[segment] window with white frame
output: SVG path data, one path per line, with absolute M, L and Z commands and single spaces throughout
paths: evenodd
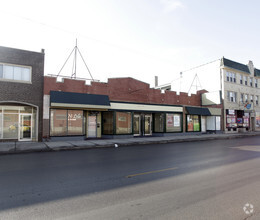
M 258 85 L 258 79 L 255 79 L 255 86 L 257 89 Z
M 253 104 L 254 99 L 253 101 L 253 95 L 250 95 L 250 100 Z
M 252 88 L 253 84 L 253 80 L 254 79 L 250 78 L 250 85 Z
M 237 94 L 236 92 L 228 91 L 227 94 L 228 100 L 231 102 L 236 102 L 236 98 Z
M 244 101 L 244 95 L 245 94 L 241 93 L 240 98 L 240 102 L 243 103 Z
M 237 74 L 233 73 L 232 72 L 233 82 L 236 83 L 236 75 Z
M 249 95 L 245 94 L 245 102 L 248 102 L 248 96 Z
M 244 76 L 244 82 L 246 86 L 247 84 L 247 76 Z
M 21 66 L 9 64 L 1 64 L 0 62 L 0 80 L 15 81 L 27 82 L 31 82 L 31 67 Z
M 244 76 L 240 75 L 240 84 L 243 84 L 243 77 Z
M 226 81 L 230 81 L 230 73 L 228 72 L 226 72 Z

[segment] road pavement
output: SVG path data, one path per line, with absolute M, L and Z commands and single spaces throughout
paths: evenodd
M 0 155 L 0 219 L 114 219 L 230 219 L 260 219 L 260 136 L 235 139 L 144 145 L 134 145 L 126 147 L 89 149 L 74 151 L 51 152 L 5 155 Z

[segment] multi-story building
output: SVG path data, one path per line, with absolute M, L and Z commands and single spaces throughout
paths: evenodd
M 246 65 L 229 60 L 222 57 L 220 66 L 222 73 L 222 89 L 224 97 L 224 117 L 225 131 L 230 132 L 235 132 L 239 131 L 242 132 L 249 131 L 260 130 L 260 106 L 259 102 L 260 94 L 260 70 L 254 68 L 253 62 L 249 61 L 248 65 Z
M 196 92 L 198 88 L 208 90 L 210 93 L 206 95 L 213 101 L 208 100 L 202 98 L 202 105 L 211 105 L 220 104 L 219 94 L 221 94 L 223 113 L 222 123 L 224 132 L 242 132 L 260 130 L 260 107 L 259 103 L 260 95 L 260 70 L 255 68 L 250 60 L 248 65 L 243 64 L 224 58 L 222 58 L 190 69 L 181 73 L 180 77 L 170 83 L 160 86 L 154 87 L 164 90 L 178 90 L 178 92 L 185 92 L 189 93 Z
M 41 53 L 4 47 L 0 47 L 0 141 L 38 141 L 42 139 L 42 121 L 43 91 L 44 57 L 44 51 L 40 52 Z

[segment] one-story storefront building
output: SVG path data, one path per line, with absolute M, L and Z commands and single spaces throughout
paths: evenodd
M 93 82 L 89 85 L 83 80 L 63 78 L 61 82 L 55 77 L 44 76 L 44 103 L 43 126 L 43 138 L 53 140 L 100 138 L 124 138 L 146 136 L 165 136 L 183 133 L 200 132 L 214 132 L 221 131 L 221 106 L 213 107 L 201 107 L 201 94 L 205 93 L 205 90 L 200 91 L 196 94 L 189 95 L 185 93 L 176 94 L 176 92 L 170 91 L 163 92 L 157 89 L 151 89 L 149 84 L 130 78 L 116 78 L 108 79 L 108 83 Z

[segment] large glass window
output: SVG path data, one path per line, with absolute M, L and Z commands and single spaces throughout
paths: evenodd
M 154 132 L 164 132 L 164 114 L 159 113 L 155 113 L 154 116 Z
M 174 132 L 181 131 L 181 115 L 179 114 L 166 114 L 166 132 Z
M 18 132 L 19 118 L 19 114 L 4 114 L 3 127 L 3 138 L 8 139 L 17 139 L 18 137 Z
M 0 105 L 0 139 L 22 139 L 24 134 L 29 130 L 31 130 L 33 135 L 29 137 L 33 139 L 37 138 L 36 137 L 36 128 L 37 120 L 36 116 L 37 112 L 36 108 L 34 108 L 30 106 L 8 105 L 9 106 L 4 105 Z M 28 120 L 23 120 L 27 117 L 30 117 L 30 125 L 28 125 Z M 33 112 L 34 114 L 31 113 Z
M 103 134 L 113 134 L 113 112 L 103 112 L 102 117 L 102 122 L 103 120 L 102 126 L 103 130 Z
M 83 135 L 84 133 L 84 127 L 83 129 L 84 124 L 84 120 L 83 111 L 81 110 L 67 110 L 55 109 L 51 109 L 50 130 L 50 135 L 53 136 L 57 136 L 78 135 Z
M 50 135 L 53 136 L 63 136 L 67 135 L 67 110 L 63 110 L 53 109 L 51 111 L 50 128 Z
M 24 81 L 30 82 L 31 80 L 31 68 L 29 67 L 24 67 L 8 64 L 0 64 L 0 80 L 3 79 L 9 80 Z
M 77 110 L 68 110 L 68 135 L 83 135 L 83 111 Z
M 116 134 L 131 134 L 132 132 L 132 114 L 129 112 L 116 112 Z
M 187 131 L 200 131 L 200 125 L 199 116 L 197 115 L 187 115 Z

